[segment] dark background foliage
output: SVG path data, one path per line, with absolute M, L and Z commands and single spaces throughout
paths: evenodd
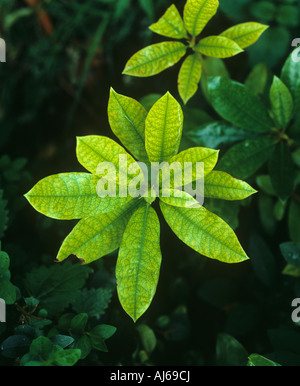
M 32 210 L 23 196 L 37 181 L 46 176 L 61 172 L 82 170 L 75 156 L 76 135 L 96 134 L 114 137 L 109 128 L 106 109 L 111 85 L 119 93 L 139 99 L 149 94 L 163 94 L 168 90 L 179 100 L 176 81 L 179 65 L 152 78 L 133 78 L 121 74 L 126 62 L 132 54 L 146 45 L 162 40 L 146 28 L 159 17 L 172 2 L 167 0 L 42 0 L 0 0 L 0 34 L 7 42 L 7 63 L 0 63 L 0 231 L 1 247 L 10 257 L 10 268 L 4 275 L 17 287 L 16 298 L 18 305 L 7 305 L 7 323 L 0 324 L 2 354 L 0 360 L 3 365 L 19 364 L 22 356 L 28 352 L 30 343 L 39 336 L 51 338 L 57 343 L 57 336 L 72 337 L 60 347 L 85 349 L 87 354 L 78 361 L 78 365 L 244 365 L 250 353 L 259 353 L 283 365 L 300 365 L 299 327 L 291 319 L 291 301 L 299 295 L 299 273 L 295 266 L 291 276 L 281 273 L 287 264 L 278 245 L 290 240 L 286 217 L 277 222 L 274 218 L 272 197 L 263 192 L 242 204 L 208 201 L 207 206 L 223 217 L 235 230 L 251 261 L 236 265 L 228 265 L 208 259 L 195 253 L 172 234 L 162 219 L 161 245 L 163 260 L 158 288 L 151 307 L 135 325 L 122 309 L 117 298 L 114 275 L 116 254 L 108 256 L 84 269 L 72 257 L 67 264 L 55 265 L 54 261 L 61 242 L 75 224 L 71 221 L 54 221 Z M 291 40 L 299 36 L 299 5 L 297 1 L 254 1 L 221 1 L 221 10 L 205 30 L 206 35 L 217 34 L 234 23 L 249 20 L 271 23 L 272 30 L 277 29 L 278 37 L 265 38 L 247 52 L 225 62 L 231 78 L 243 83 L 254 65 L 264 60 L 278 76 L 283 64 L 291 50 Z M 184 109 L 186 130 L 197 128 L 202 122 L 201 110 L 218 119 L 200 90 Z M 85 331 L 90 331 L 100 323 L 117 327 L 116 333 L 106 342 L 108 350 L 97 342 L 89 351 Z M 266 20 L 266 12 L 261 10 L 273 7 L 290 7 L 285 20 L 280 12 Z M 88 322 L 80 321 L 78 328 L 70 325 L 70 319 L 81 314 L 88 314 Z M 258 189 L 256 177 L 267 173 L 263 168 L 258 174 L 247 181 Z M 185 1 L 172 1 L 182 13 Z M 295 216 L 296 229 L 300 229 L 300 216 Z M 230 145 L 225 143 L 221 150 L 221 157 Z M 24 308 L 35 313 L 24 316 Z M 260 54 L 267 51 L 272 57 Z M 185 138 L 183 146 L 191 141 Z

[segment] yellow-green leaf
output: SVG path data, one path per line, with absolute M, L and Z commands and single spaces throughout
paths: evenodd
M 111 87 L 108 108 L 108 115 L 110 126 L 115 135 L 119 138 L 123 145 L 139 160 L 145 162 L 148 160 L 147 154 L 145 148 L 145 121 L 147 114 L 147 112 L 143 106 L 137 101 L 129 97 L 116 93 Z
M 154 296 L 158 281 L 161 262 L 160 239 L 160 224 L 155 210 L 149 205 L 144 202 L 144 205 L 138 208 L 133 214 L 125 230 L 120 248 L 116 266 L 116 273 L 118 297 L 122 306 L 135 322 L 148 308 Z
M 60 261 L 62 261 L 71 255 L 74 255 L 86 264 L 96 260 L 110 253 L 119 248 L 126 226 L 132 214 L 133 209 L 137 206 L 139 202 L 138 199 L 133 199 L 128 203 L 108 213 L 93 216 L 80 220 L 70 233 L 65 239 L 59 251 L 57 258 Z
M 139 51 L 132 56 L 127 63 L 123 72 L 123 74 L 140 77 L 147 77 L 155 75 L 172 66 L 176 63 L 185 55 L 187 47 L 183 43 L 179 42 L 167 41 L 169 42 L 163 42 L 151 45 Z
M 184 8 L 184 23 L 186 28 L 191 35 L 195 37 L 200 34 L 206 25 L 210 20 L 216 13 L 219 5 L 219 0 L 187 0 L 186 4 Z
M 97 184 L 100 177 L 87 173 L 62 173 L 47 177 L 39 181 L 25 196 L 32 206 L 41 213 L 51 218 L 68 220 L 73 219 L 80 219 L 89 216 L 107 212 L 113 210 L 118 207 L 127 202 L 131 198 L 111 197 L 100 198 L 97 193 Z
M 191 172 L 187 171 L 184 175 L 183 181 L 183 185 L 189 184 L 197 179 L 202 178 L 212 171 L 216 164 L 218 160 L 219 150 L 212 149 L 201 147 L 194 147 L 183 151 L 178 154 L 174 156 L 169 160 L 168 164 L 171 165 L 178 162 L 181 166 L 182 171 L 190 162 L 192 165 Z M 204 168 L 203 173 L 199 167 L 200 177 L 197 171 L 197 163 L 203 163 Z M 174 179 L 176 182 L 176 172 L 174 175 Z M 163 171 L 165 166 L 160 169 Z
M 225 58 L 232 57 L 244 51 L 237 43 L 230 39 L 226 37 L 222 36 L 210 36 L 200 40 L 198 44 L 195 46 L 195 50 L 200 53 L 210 57 L 221 58 Z
M 181 208 L 168 205 L 160 201 L 160 206 L 165 219 L 175 234 L 186 244 L 201 254 L 210 258 L 219 260 L 228 263 L 237 263 L 248 259 L 235 234 L 231 227 L 218 216 L 210 212 L 203 207 L 192 209 Z
M 184 25 L 183 21 L 179 12 L 173 3 L 167 10 L 163 16 L 155 23 L 150 26 L 149 29 L 154 32 L 160 35 L 172 38 L 180 39 L 187 38 L 187 32 Z
M 186 208 L 196 208 L 200 207 L 200 205 L 198 201 L 188 193 L 183 190 L 175 189 L 161 189 L 159 193 L 159 197 L 161 201 L 169 205 Z
M 108 137 L 102 136 L 93 136 L 77 137 L 77 147 L 76 151 L 78 160 L 88 171 L 100 177 L 103 177 L 107 175 L 106 166 L 116 171 L 116 181 L 122 185 L 127 185 L 127 183 L 133 176 L 128 171 L 129 166 L 136 163 L 134 159 L 124 148 Z
M 228 174 L 224 172 L 218 171 L 213 171 L 205 177 L 204 183 L 204 187 L 205 197 L 215 198 L 227 200 L 242 200 L 257 192 L 257 191 L 244 181 L 237 179 Z
M 178 152 L 182 134 L 183 120 L 183 113 L 180 105 L 168 91 L 164 96 L 157 101 L 150 110 L 146 119 L 145 130 L 145 141 L 146 149 L 150 162 L 158 162 L 167 161 Z
M 245 48 L 255 43 L 259 38 L 265 30 L 269 28 L 269 26 L 260 23 L 254 22 L 245 22 L 247 23 L 242 23 L 234 26 L 226 30 L 222 33 L 220 35 L 228 38 L 236 42 L 241 48 Z
M 198 88 L 198 85 L 201 78 L 202 70 L 202 66 L 201 59 L 199 54 L 196 53 L 188 56 L 183 63 L 180 70 L 178 78 L 178 90 L 181 97 L 185 105 L 191 97 L 195 94 Z
M 275 121 L 278 128 L 286 128 L 293 116 L 294 106 L 293 98 L 291 93 L 285 84 L 276 76 L 274 76 L 272 85 L 270 91 L 270 99 L 273 116 Z

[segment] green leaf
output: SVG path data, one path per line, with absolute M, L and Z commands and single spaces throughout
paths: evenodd
M 157 340 L 155 334 L 151 328 L 144 324 L 142 324 L 137 327 L 137 330 L 140 336 L 140 338 L 142 342 L 143 347 L 148 354 L 151 354 L 154 350 L 157 344 Z
M 179 12 L 173 3 L 167 10 L 163 16 L 155 23 L 150 26 L 149 29 L 154 32 L 160 35 L 172 38 L 178 39 L 187 38 L 187 32 L 185 28 L 184 24 Z
M 266 88 L 268 82 L 269 74 L 269 70 L 266 64 L 264 63 L 258 63 L 252 70 L 248 76 L 245 82 L 245 84 L 252 93 L 256 95 L 262 95 L 264 92 Z
M 196 51 L 202 54 L 210 57 L 221 58 L 225 58 L 232 57 L 244 51 L 237 43 L 230 39 L 226 37 L 222 36 L 210 36 L 205 38 L 201 39 L 195 47 Z
M 121 205 L 127 200 L 121 199 L 117 197 L 108 197 L 100 198 L 97 193 L 97 184 L 100 177 L 86 173 L 63 173 L 47 177 L 39 181 L 25 196 L 32 206 L 39 212 L 51 218 L 68 220 L 73 219 L 80 219 L 88 216 L 106 212 L 112 210 Z
M 148 46 L 143 49 L 139 51 L 130 58 L 125 67 L 123 74 L 140 77 L 147 77 L 155 75 L 172 66 L 175 64 L 185 55 L 187 47 L 183 43 L 179 42 L 167 41 L 169 42 L 163 42 Z
M 286 61 L 282 69 L 281 78 L 283 82 L 288 88 L 293 95 L 295 111 L 299 111 L 300 107 L 300 72 L 299 70 L 300 66 L 300 62 L 296 60 L 297 54 L 299 52 L 299 48 L 296 48 L 291 54 Z
M 156 213 L 150 205 L 145 204 L 134 212 L 125 230 L 119 252 L 116 268 L 117 289 L 120 302 L 123 308 L 135 322 L 148 308 L 154 296 L 158 281 L 161 261 L 160 240 L 160 224 Z
M 295 173 L 295 169 L 290 149 L 285 143 L 281 142 L 277 144 L 277 145 L 270 159 L 269 164 L 269 171 L 272 185 L 278 197 L 284 201 L 289 197 L 292 192 L 294 187 Z
M 116 331 L 116 327 L 108 325 L 103 324 L 99 325 L 98 325 L 91 330 L 89 334 L 93 347 L 98 350 L 101 351 L 108 352 L 107 347 L 105 343 L 105 340 L 111 337 Z
M 241 179 L 245 179 L 252 175 L 268 160 L 271 155 L 275 145 L 274 141 L 273 141 L 267 137 L 262 137 L 255 139 L 247 140 L 241 143 L 239 143 L 230 148 L 226 153 L 221 159 L 218 165 L 218 170 L 224 171 L 232 175 L 237 178 Z
M 169 205 L 186 208 L 196 208 L 200 206 L 197 200 L 191 196 L 191 195 L 184 191 L 177 189 L 162 189 L 159 193 L 159 197 L 161 201 Z
M 78 223 L 64 241 L 59 251 L 57 258 L 60 261 L 62 261 L 72 254 L 75 255 L 86 264 L 98 259 L 110 253 L 119 248 L 123 234 L 130 217 L 131 217 L 132 211 L 137 202 L 136 200 L 132 200 L 132 201 L 111 212 L 104 214 L 86 218 L 79 221 Z
M 290 204 L 288 215 L 288 225 L 289 233 L 291 240 L 291 241 L 295 242 L 300 243 L 300 204 L 298 201 L 292 200 Z
M 220 218 L 203 207 L 192 209 L 181 208 L 168 205 L 160 201 L 160 206 L 163 214 L 167 222 L 175 234 L 186 244 L 201 254 L 210 258 L 219 260 L 228 263 L 236 263 L 244 261 L 248 258 L 241 246 L 233 230 Z
M 9 280 L 4 278 L 0 278 L 0 298 L 4 300 L 6 304 L 14 304 L 14 303 L 16 300 L 16 288 Z
M 235 338 L 230 335 L 222 333 L 223 334 L 218 334 L 217 338 L 216 353 L 216 360 L 218 366 L 240 366 L 244 365 L 247 361 L 247 357 L 248 355 L 245 349 Z
M 145 138 L 146 149 L 150 162 L 158 162 L 167 161 L 178 152 L 182 134 L 183 120 L 183 114 L 180 105 L 172 96 L 168 91 L 165 95 L 156 102 L 149 112 L 146 119 Z
M 219 0 L 187 0 L 184 9 L 184 23 L 186 28 L 191 35 L 195 37 L 200 34 L 206 25 L 210 20 L 216 13 L 219 5 Z
M 5 252 L 0 250 L 0 275 L 2 275 L 9 269 L 10 263 L 10 259 L 7 253 Z M 1 246 L 0 244 L 0 248 L 1 250 Z
M 85 335 L 80 335 L 78 339 L 77 338 L 73 347 L 80 350 L 81 351 L 81 355 L 80 359 L 85 359 L 90 353 L 92 349 L 92 343 L 90 337 L 84 334 Z
M 144 162 L 148 160 L 147 154 L 145 148 L 145 121 L 147 114 L 147 112 L 141 104 L 135 100 L 117 93 L 111 88 L 108 106 L 108 115 L 110 126 L 115 135 L 119 138 L 123 145 L 139 160 Z
M 130 180 L 130 174 L 128 171 L 129 166 L 136 162 L 129 153 L 126 152 L 124 148 L 108 137 L 100 136 L 93 136 L 77 137 L 77 145 L 76 152 L 78 160 L 82 166 L 92 173 L 100 177 L 106 176 L 107 172 L 102 170 L 99 172 L 98 168 L 100 164 L 107 162 L 113 165 L 116 171 L 117 183 L 120 179 L 121 183 L 129 178 Z M 120 161 L 120 156 L 126 157 L 127 161 L 127 169 L 123 165 L 123 157 Z
M 202 72 L 202 65 L 200 56 L 196 53 L 188 56 L 183 63 L 179 72 L 178 81 L 178 90 L 181 98 L 185 105 L 191 97 L 195 94 L 198 88 L 198 85 L 200 81 Z
M 256 95 L 252 94 L 246 86 L 242 84 L 223 77 L 216 77 L 214 78 L 209 78 L 209 83 L 208 88 L 212 104 L 214 108 L 222 118 L 243 129 L 252 132 L 258 132 L 262 133 L 270 131 L 273 126 L 272 120 L 269 117 L 267 109 Z
M 298 267 L 300 267 L 300 243 L 289 242 L 285 242 L 280 244 L 280 250 L 284 258 L 288 264 Z
M 89 274 L 93 272 L 91 268 L 77 264 L 72 264 L 69 262 L 64 262 L 66 263 L 53 265 L 50 267 L 42 266 L 32 270 L 26 274 L 24 281 L 24 286 L 27 294 L 39 300 L 40 307 L 46 309 L 50 315 L 57 314 L 63 310 L 80 295 L 80 290 L 83 286 Z
M 216 122 L 211 122 L 201 125 L 190 131 L 184 132 L 186 136 L 190 139 L 197 145 L 215 149 L 222 145 L 226 145 L 245 140 L 252 136 L 251 134 L 225 121 L 218 121 Z
M 204 187 L 205 197 L 217 198 L 227 200 L 242 200 L 248 197 L 257 192 L 249 185 L 245 182 L 241 180 L 237 179 L 226 173 L 217 171 L 213 171 L 205 177 L 204 183 Z
M 245 22 L 247 23 L 242 23 L 234 26 L 228 29 L 219 35 L 228 38 L 236 42 L 241 48 L 245 48 L 253 44 L 258 40 L 261 35 L 269 26 L 265 25 L 255 22 Z
M 277 363 L 266 358 L 258 354 L 251 354 L 248 359 L 249 359 L 247 366 L 282 366 Z
M 88 315 L 85 313 L 81 313 L 77 315 L 71 320 L 70 328 L 73 332 L 78 333 L 82 333 L 84 330 L 88 321 Z
M 276 76 L 274 76 L 272 85 L 270 91 L 270 98 L 271 106 L 274 117 L 276 123 L 278 128 L 283 128 L 285 129 L 291 120 L 293 116 L 294 106 L 293 102 L 293 98 L 290 92 L 283 82 Z
M 51 364 L 55 366 L 64 366 L 62 367 L 70 366 L 74 366 L 81 357 L 81 350 L 77 349 L 67 349 L 65 350 L 60 350 L 53 353 L 52 352 L 49 358 L 45 365 L 49 366 L 49 364 Z
M 72 306 L 75 311 L 79 313 L 87 313 L 91 317 L 95 317 L 99 318 L 100 316 L 104 314 L 110 302 L 112 295 L 112 289 L 108 288 L 99 288 L 95 289 L 95 288 L 88 289 L 84 288 L 76 299 Z

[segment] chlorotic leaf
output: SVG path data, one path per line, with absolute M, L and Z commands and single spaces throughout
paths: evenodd
M 179 12 L 173 3 L 167 10 L 163 16 L 155 23 L 150 26 L 149 29 L 154 32 L 160 35 L 172 38 L 178 39 L 187 38 L 187 32 L 185 28 L 184 24 Z
M 186 4 L 184 8 L 184 23 L 186 28 L 190 34 L 194 37 L 199 35 L 210 20 L 216 13 L 219 5 L 219 0 L 187 0 Z
M 245 22 L 247 23 L 242 23 L 234 26 L 228 29 L 219 35 L 228 38 L 236 42 L 241 48 L 245 48 L 253 44 L 258 40 L 261 35 L 269 26 L 260 23 L 254 22 Z
M 226 58 L 231 57 L 243 52 L 243 49 L 234 41 L 226 37 L 222 36 L 211 36 L 201 39 L 195 47 L 196 51 L 202 54 L 210 57 L 221 58 Z
M 179 94 L 185 105 L 191 97 L 195 94 L 198 88 L 198 85 L 200 81 L 202 72 L 202 65 L 200 56 L 196 53 L 188 56 L 183 63 L 180 69 L 178 79 L 178 88 Z
M 72 254 L 79 258 L 86 264 L 98 259 L 110 253 L 119 248 L 124 231 L 132 213 L 133 208 L 137 205 L 137 200 L 134 199 L 127 204 L 120 207 L 112 212 L 86 218 L 79 221 L 78 223 L 64 241 L 58 253 L 57 260 L 62 261 Z
M 226 222 L 216 215 L 210 212 L 203 207 L 192 209 L 181 208 L 168 205 L 160 201 L 160 206 L 163 214 L 168 224 L 176 235 L 180 239 L 186 244 L 201 254 L 210 258 L 219 260 L 228 263 L 237 263 L 248 259 L 237 238 L 234 232 Z
M 148 159 L 145 147 L 145 121 L 147 114 L 147 112 L 143 106 L 137 101 L 133 99 L 117 93 L 111 88 L 108 106 L 108 115 L 110 126 L 115 135 L 119 138 L 123 145 L 139 160 L 144 162 Z
M 196 208 L 200 207 L 200 205 L 198 201 L 188 193 L 182 190 L 176 189 L 161 189 L 159 193 L 159 197 L 161 201 L 169 205 L 185 208 Z
M 218 170 L 221 170 L 233 175 L 237 178 L 245 179 L 254 174 L 269 158 L 274 150 L 275 142 L 267 137 L 262 137 L 260 138 L 247 140 L 243 142 L 237 144 L 231 147 L 225 154 L 221 159 L 218 165 Z
M 213 171 L 205 177 L 204 185 L 204 189 L 205 197 L 215 198 L 227 200 L 242 200 L 257 192 L 250 185 L 243 181 L 235 178 L 225 172 Z
M 271 131 L 273 124 L 267 109 L 256 95 L 252 94 L 246 86 L 230 79 L 222 77 L 216 77 L 210 78 L 208 88 L 212 105 L 221 117 L 235 125 L 247 131 L 254 132 L 266 132 Z
M 83 166 L 90 172 L 100 177 L 103 177 L 110 173 L 110 167 L 107 174 L 107 170 L 108 164 L 116 172 L 114 180 L 121 185 L 125 183 L 133 177 L 128 171 L 129 166 L 136 162 L 132 156 L 121 146 L 110 138 L 103 136 L 99 136 L 91 135 L 93 136 L 77 137 L 77 146 L 76 151 L 78 160 L 82 166 Z M 104 166 L 99 169 L 102 164 Z
M 183 120 L 183 115 L 181 107 L 177 101 L 172 96 L 169 92 L 156 102 L 149 112 L 146 119 L 145 132 L 145 143 L 148 156 L 151 162 L 158 162 L 167 161 L 178 152 L 182 134 Z
M 97 184 L 100 177 L 87 173 L 63 173 L 47 177 L 39 181 L 25 196 L 32 206 L 41 213 L 51 218 L 68 220 L 73 219 L 80 219 L 89 216 L 107 212 L 120 206 L 129 199 L 125 198 L 111 197 L 100 198 L 97 193 Z
M 293 116 L 294 106 L 293 102 L 293 98 L 289 90 L 283 82 L 276 76 L 274 76 L 272 85 L 270 91 L 270 99 L 273 116 L 278 128 L 286 128 Z
M 192 147 L 179 153 L 171 158 L 168 163 L 171 164 L 174 162 L 179 162 L 184 169 L 184 163 L 193 163 L 193 182 L 196 175 L 194 171 L 196 163 L 204 162 L 204 176 L 211 172 L 217 163 L 219 154 L 219 150 L 212 149 L 203 147 Z
M 146 203 L 136 210 L 132 216 L 125 230 L 119 252 L 116 268 L 116 274 L 118 295 L 122 306 L 135 322 L 148 308 L 154 296 L 158 282 L 161 260 L 160 241 L 160 227 L 158 218 L 156 213 L 152 207 Z
M 163 42 L 148 46 L 143 49 L 139 51 L 130 58 L 125 67 L 123 74 L 140 77 L 147 77 L 155 75 L 172 66 L 175 64 L 185 55 L 187 47 L 183 43 L 179 42 L 167 41 L 169 42 Z

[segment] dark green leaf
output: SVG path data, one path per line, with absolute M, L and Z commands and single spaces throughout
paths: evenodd
M 280 244 L 280 249 L 283 256 L 287 263 L 297 267 L 300 267 L 300 243 L 289 242 L 285 242 Z

